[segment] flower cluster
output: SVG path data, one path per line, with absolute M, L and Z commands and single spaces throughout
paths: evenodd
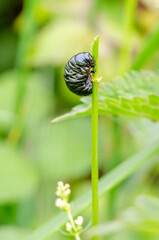
M 61 181 L 60 180 L 57 184 L 57 188 L 56 195 L 59 197 L 56 200 L 55 205 L 66 212 L 67 212 L 69 220 L 70 221 L 66 223 L 66 231 L 73 235 L 77 237 L 77 235 L 80 240 L 79 235 L 82 229 L 83 221 L 83 217 L 81 216 L 79 216 L 74 220 L 71 213 L 71 207 L 68 201 L 69 200 L 69 196 L 71 192 L 70 186 L 69 184 L 65 184 Z
M 77 233 L 78 232 L 82 229 L 83 221 L 83 217 L 82 216 L 78 216 L 77 219 L 74 220 L 74 226 L 72 226 L 70 222 L 67 222 L 66 225 L 66 230 L 71 233 L 73 233 L 75 229 Z
M 55 205 L 65 211 L 69 212 L 70 210 L 70 204 L 68 202 L 69 196 L 71 192 L 70 187 L 70 185 L 68 184 L 63 185 L 65 184 L 61 181 L 59 181 L 57 185 L 57 189 L 56 194 L 59 198 L 56 199 Z

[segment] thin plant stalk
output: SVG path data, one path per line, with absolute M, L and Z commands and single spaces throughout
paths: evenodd
M 119 68 L 119 74 L 123 74 L 130 66 L 130 62 L 131 46 L 131 41 L 134 24 L 135 14 L 137 6 L 137 0 L 125 0 L 124 13 L 124 25 L 123 36 L 123 40 L 120 57 Z
M 35 12 L 37 4 L 37 0 L 25 0 L 22 15 L 22 22 L 20 35 L 15 62 L 15 66 L 14 66 L 17 71 L 16 83 L 16 87 L 15 108 L 15 112 L 17 116 L 13 122 L 13 123 L 9 132 L 7 141 L 15 146 L 18 142 L 21 136 L 25 123 L 25 118 L 28 111 L 27 111 L 25 95 L 27 90 L 27 80 L 29 73 L 29 68 L 26 67 L 25 62 L 25 58 L 30 47 L 31 41 L 32 38 L 36 27 Z
M 98 52 L 99 40 L 99 36 L 98 36 L 94 39 L 93 48 L 93 57 L 96 61 L 96 68 L 95 66 L 96 71 L 93 75 L 92 80 L 93 85 L 92 102 L 92 224 L 93 226 L 97 226 L 98 224 L 98 87 L 99 83 L 98 78 Z M 91 239 L 96 240 L 100 239 L 98 237 L 98 236 L 96 236 Z
M 76 226 L 75 226 L 73 218 L 71 213 L 69 212 L 67 212 L 69 220 L 72 226 L 75 231 L 76 233 L 77 231 Z M 78 233 L 77 233 L 74 235 L 75 239 L 76 240 L 81 240 L 81 239 Z
M 80 236 L 79 235 L 75 235 L 75 239 L 77 240 L 81 240 Z
M 133 32 L 134 23 L 135 19 L 135 14 L 137 6 L 137 0 L 125 0 L 124 13 L 124 20 L 123 39 L 120 56 L 119 63 L 119 74 L 122 74 L 129 69 L 130 60 L 131 48 L 131 39 Z M 115 116 L 113 124 L 114 146 L 114 152 L 111 163 L 109 167 L 110 172 L 115 166 L 117 166 L 120 162 L 121 158 L 120 153 L 120 144 L 122 141 L 121 137 L 120 128 L 121 128 L 120 123 L 117 122 L 117 118 Z M 111 219 L 115 217 L 115 213 L 117 194 L 117 189 L 115 188 L 109 193 L 108 202 L 108 219 Z
M 148 61 L 159 47 L 159 43 L 158 45 L 159 39 L 159 26 L 157 23 L 157 26 L 153 32 L 149 35 L 147 37 L 145 41 L 144 47 L 143 48 L 141 52 L 137 57 L 132 67 L 132 69 L 136 70 L 140 70 L 144 64 Z

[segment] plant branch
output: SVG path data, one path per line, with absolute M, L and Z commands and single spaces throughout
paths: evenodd
M 76 233 L 74 236 L 76 240 L 80 240 L 80 237 L 78 233 L 77 232 L 77 231 L 73 218 L 71 213 L 69 212 L 67 212 L 68 217 L 71 224 L 73 228 Z

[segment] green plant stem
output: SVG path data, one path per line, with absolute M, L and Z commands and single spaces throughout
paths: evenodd
M 96 68 L 95 66 L 96 71 L 93 75 L 92 81 L 93 85 L 92 102 L 92 224 L 93 226 L 97 226 L 98 224 L 98 86 L 99 82 L 98 81 L 98 50 L 99 40 L 99 36 L 98 36 L 94 39 L 93 50 L 93 57 L 95 61 L 96 59 Z M 98 240 L 98 236 L 94 236 L 96 237 L 93 237 L 93 240 Z
M 77 235 L 79 234 L 75 235 L 75 239 L 77 240 L 81 240 L 79 235 Z
M 75 225 L 74 222 L 71 212 L 67 212 L 68 217 L 71 224 L 75 232 L 77 232 L 77 230 Z M 74 236 L 76 240 L 81 240 L 79 235 L 80 234 L 76 233 Z
M 20 35 L 15 62 L 15 66 L 14 66 L 17 71 L 16 84 L 16 88 L 15 109 L 15 113 L 17 117 L 16 118 L 11 127 L 10 131 L 8 135 L 8 142 L 13 144 L 14 145 L 18 142 L 22 133 L 24 126 L 26 114 L 27 113 L 26 109 L 26 105 L 25 96 L 27 89 L 27 79 L 29 74 L 29 70 L 30 69 L 25 66 L 25 59 L 27 54 L 30 47 L 32 37 L 34 33 L 36 24 L 35 17 L 35 12 L 37 4 L 37 0 L 25 0 L 23 9 L 22 14 L 22 21 Z
M 137 0 L 125 0 L 124 13 L 124 22 L 123 37 L 123 41 L 122 43 L 120 56 L 119 63 L 119 74 L 123 74 L 129 67 L 130 63 L 131 45 L 131 38 L 133 30 L 134 23 L 135 13 L 137 6 Z M 116 119 L 113 123 L 114 148 L 114 152 L 111 163 L 109 167 L 109 171 L 110 171 L 116 166 L 120 163 L 120 144 L 122 140 L 121 138 L 120 129 L 121 127 L 119 123 L 117 123 L 117 121 L 116 116 L 114 119 Z M 115 188 L 109 193 L 108 200 L 108 209 L 107 216 L 108 214 L 108 219 L 112 219 L 115 215 L 116 202 L 117 196 L 117 189 Z
M 119 64 L 119 74 L 123 74 L 129 67 L 130 63 L 131 45 L 131 40 L 133 29 L 134 23 L 135 13 L 137 6 L 137 0 L 125 0 L 124 18 L 124 24 L 123 37 L 123 41 L 121 49 L 120 61 Z
M 74 223 L 73 218 L 70 212 L 67 212 L 69 220 L 74 230 L 76 231 L 76 228 Z
M 141 52 L 137 57 L 132 67 L 132 69 L 136 70 L 140 70 L 144 63 L 146 63 L 149 59 L 159 47 L 159 26 L 157 23 L 157 26 L 153 32 L 146 38 L 144 46 Z

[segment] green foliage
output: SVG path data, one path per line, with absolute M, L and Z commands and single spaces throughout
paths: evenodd
M 143 196 L 145 195 L 137 197 L 137 198 L 135 202 L 135 206 L 128 209 L 121 214 L 121 220 L 126 224 L 124 225 L 129 227 L 128 228 L 146 232 L 159 233 L 159 220 L 158 216 L 159 212 L 159 199 L 153 196 Z
M 30 239 L 51 239 L 62 240 L 66 238 L 56 231 L 68 220 L 62 213 L 55 217 L 58 210 L 54 207 L 55 189 L 56 182 L 60 180 L 70 182 L 72 189 L 74 215 L 84 209 L 85 226 L 90 219 L 91 189 L 86 188 L 90 186 L 91 130 L 90 118 L 71 119 L 57 124 L 50 124 L 51 117 L 66 111 L 77 102 L 79 98 L 68 91 L 65 86 L 63 79 L 64 65 L 72 55 L 84 51 L 90 51 L 92 39 L 97 33 L 101 36 L 99 52 L 99 67 L 100 73 L 106 83 L 101 84 L 99 99 L 99 109 L 101 114 L 126 115 L 140 117 L 137 119 L 127 118 L 101 117 L 99 127 L 99 171 L 102 176 L 99 186 L 99 195 L 105 194 L 100 200 L 100 221 L 105 222 L 108 217 L 108 209 L 114 208 L 114 215 L 118 214 L 119 210 L 132 205 L 132 200 L 146 188 L 152 194 L 158 194 L 158 181 L 157 156 L 156 161 L 148 160 L 158 152 L 158 143 L 153 144 L 132 158 L 121 164 L 121 161 L 131 155 L 148 141 L 157 136 L 158 130 L 158 124 L 139 118 L 143 117 L 158 121 L 158 72 L 132 72 L 124 78 L 118 78 L 112 83 L 107 82 L 121 72 L 128 71 L 131 66 L 133 70 L 140 70 L 143 65 L 147 69 L 157 70 L 159 66 L 158 44 L 159 32 L 158 27 L 154 29 L 159 17 L 154 5 L 154 1 L 141 0 L 135 10 L 134 7 L 137 0 L 112 1 L 98 0 L 93 1 L 55 0 L 24 0 L 21 7 L 22 1 L 15 0 L 0 1 L 0 50 L 1 54 L 0 67 L 0 190 L 0 239 L 7 240 L 25 240 L 29 238 L 30 230 L 40 226 L 37 230 L 30 235 Z M 113 226 L 107 224 L 109 231 L 113 228 L 117 230 L 124 225 L 127 236 L 121 237 L 119 231 L 112 236 L 113 240 L 154 240 L 153 233 L 158 227 L 158 223 L 154 221 L 154 213 L 159 215 L 156 207 L 150 207 L 147 214 L 145 208 L 142 212 L 138 203 L 119 218 L 119 222 L 113 221 Z M 91 115 L 91 97 L 82 98 L 82 105 L 76 106 L 73 111 L 60 119 L 64 119 L 84 115 Z M 136 214 L 140 218 L 134 218 L 137 226 L 128 218 L 130 212 L 132 217 Z M 110 205 L 108 201 L 108 192 L 114 187 Z M 135 173 L 123 184 L 117 185 L 133 173 Z M 149 236 L 141 235 L 150 227 Z M 51 220 L 43 224 L 50 216 Z M 136 168 L 142 166 L 137 172 Z M 114 126 L 118 123 L 118 129 Z M 83 235 L 82 240 L 87 238 Z M 13 69 L 13 64 L 17 69 Z M 104 175 L 109 171 L 109 175 Z M 115 169 L 111 169 L 118 165 Z
M 103 195 L 104 193 L 108 192 L 113 188 L 118 185 L 129 176 L 140 166 L 145 162 L 149 160 L 152 157 L 159 151 L 159 147 L 158 140 L 157 141 L 152 143 L 137 154 L 133 156 L 126 160 L 115 168 L 110 172 L 104 176 L 99 180 L 99 196 Z M 61 213 L 43 225 L 38 228 L 28 239 L 29 240 L 42 240 L 50 236 L 56 232 L 58 228 L 59 228 L 64 224 L 66 223 L 67 219 L 66 215 L 65 213 Z M 79 213 L 91 204 L 91 188 L 72 203 L 73 211 L 73 215 L 79 214 Z
M 14 114 L 11 112 L 4 110 L 0 110 L 0 121 L 9 122 L 13 121 L 14 117 Z
M 146 195 L 141 195 L 136 198 L 135 205 L 121 212 L 117 220 L 113 220 L 113 221 L 102 224 L 95 228 L 91 229 L 88 230 L 86 234 L 87 238 L 87 239 L 97 234 L 101 236 L 107 235 L 122 231 L 128 230 L 136 230 L 142 232 L 146 232 L 155 234 L 159 234 L 159 221 L 158 217 L 159 211 L 159 201 L 157 197 Z
M 91 131 L 89 118 L 81 121 L 78 118 L 77 121 L 72 120 L 55 125 L 51 125 L 49 119 L 46 125 L 39 125 L 35 126 L 35 128 L 28 131 L 27 136 L 28 139 L 32 138 L 32 143 L 34 148 L 36 163 L 42 175 L 46 179 L 63 179 L 67 178 L 76 179 L 83 177 L 89 174 L 90 170 L 91 152 Z M 44 141 L 38 141 L 39 136 Z
M 35 52 L 33 61 L 35 66 L 40 66 L 49 64 L 53 64 L 54 66 L 58 66 L 62 64 L 65 64 L 68 60 L 68 56 L 72 56 L 79 52 L 86 51 L 86 48 L 90 53 L 90 48 L 88 48 L 92 39 L 94 36 L 93 32 L 87 27 L 89 26 L 84 26 L 82 23 L 77 20 L 69 19 L 64 19 L 56 20 L 56 22 L 52 21 L 44 28 L 39 32 L 35 40 Z M 75 46 L 74 48 L 71 46 Z
M 0 229 L 0 239 L 7 240 L 23 240 L 21 239 L 25 240 L 29 233 L 29 231 L 25 229 L 19 227 L 11 226 L 1 226 Z
M 159 26 L 157 25 L 155 29 L 151 35 L 147 37 L 145 42 L 144 47 L 141 52 L 137 57 L 132 67 L 133 69 L 138 70 L 142 67 L 144 63 L 148 61 L 149 59 L 154 53 L 158 48 L 159 46 L 158 47 L 159 37 Z
M 51 99 L 50 94 L 47 90 L 47 88 L 43 86 L 43 82 L 44 76 L 42 75 L 37 72 L 32 74 L 28 77 L 27 86 L 27 90 L 25 96 L 25 110 L 28 118 L 27 125 L 28 126 L 32 126 L 38 123 L 36 122 L 40 119 L 49 112 L 49 103 Z M 16 92 L 16 78 L 19 73 L 18 71 L 9 71 L 2 74 L 0 74 L 0 121 L 5 120 L 9 122 L 15 118 L 15 108 L 14 108 Z M 3 125 L 0 126 L 4 128 L 4 124 L 8 126 L 10 124 L 6 122 L 6 124 L 2 122 Z M 23 79 L 23 74 L 21 76 Z
M 102 83 L 100 92 L 99 93 L 99 99 L 98 106 L 100 114 L 125 115 L 138 117 L 142 117 L 154 120 L 159 120 L 159 82 L 158 80 L 159 76 L 159 72 L 143 71 L 140 72 L 132 71 L 124 76 L 126 77 L 118 77 L 114 79 L 112 83 Z M 87 115 L 91 114 L 91 97 L 87 97 L 80 99 L 84 104 L 77 106 L 70 112 L 54 119 L 53 122 L 61 120 L 68 119 L 73 117 Z
M 0 147 L 0 154 L 1 158 L 0 165 L 0 202 L 1 204 L 7 202 L 13 202 L 18 201 L 27 197 L 33 194 L 35 191 L 37 187 L 38 180 L 38 176 L 35 169 L 33 167 L 25 158 L 21 153 L 12 147 L 5 145 L 1 144 Z

